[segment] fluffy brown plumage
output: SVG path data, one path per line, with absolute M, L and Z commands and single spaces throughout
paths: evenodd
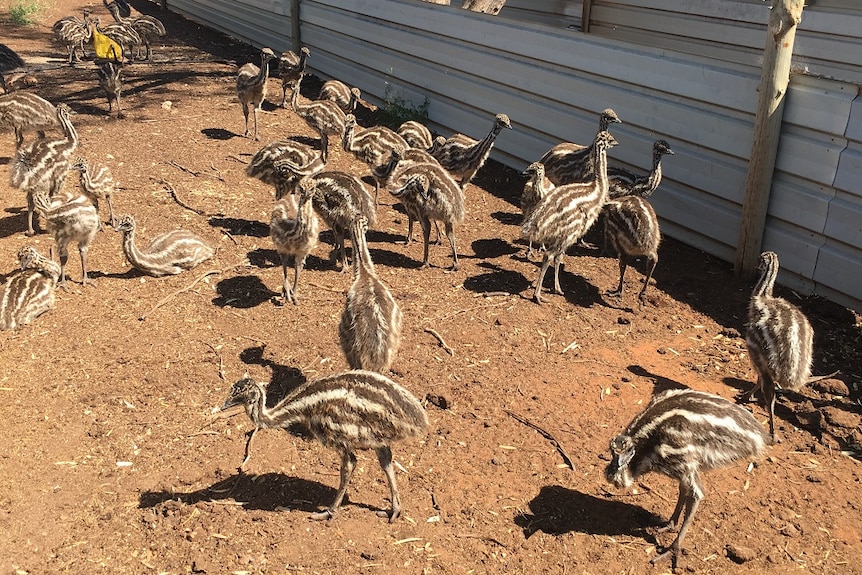
M 16 141 L 16 146 L 19 150 L 24 142 L 24 133 L 32 131 L 37 132 L 40 138 L 45 138 L 45 131 L 54 129 L 58 130 L 62 128 L 58 118 L 55 106 L 48 101 L 33 93 L 22 91 L 0 96 L 0 131 L 10 130 L 14 132 Z
M 639 176 L 622 168 L 609 166 L 608 170 L 609 186 L 609 195 L 611 199 L 626 196 L 634 195 L 647 198 L 658 188 L 662 178 L 661 160 L 664 155 L 674 155 L 673 151 L 665 140 L 658 140 L 653 144 L 652 169 L 646 176 Z
M 567 248 L 582 238 L 596 220 L 608 198 L 607 167 L 606 151 L 618 143 L 609 132 L 600 132 L 596 139 L 592 160 L 595 164 L 593 180 L 589 183 L 562 185 L 557 187 L 541 200 L 522 224 L 521 232 L 523 237 L 543 245 L 545 250 L 542 266 L 535 286 L 534 299 L 537 303 L 542 303 L 541 291 L 545 274 L 551 262 L 554 262 L 554 293 L 563 294 L 559 282 L 559 269 L 562 257 Z
M 767 436 L 759 422 L 746 410 L 716 395 L 687 389 L 675 389 L 659 393 L 610 445 L 612 460 L 605 472 L 607 480 L 619 488 L 627 488 L 641 476 L 649 472 L 660 473 L 679 481 L 679 498 L 665 530 L 674 529 L 685 512 L 677 537 L 665 551 L 652 559 L 652 564 L 670 555 L 675 569 L 683 540 L 704 493 L 700 473 L 728 466 L 745 459 L 759 457 L 767 444 Z
M 546 176 L 554 185 L 589 182 L 593 176 L 592 159 L 595 141 L 588 146 L 567 142 L 558 144 L 545 153 L 539 161 L 545 166 Z M 608 108 L 601 112 L 598 133 L 607 131 L 610 123 L 621 123 L 620 119 L 612 109 Z
M 12 330 L 31 323 L 38 317 L 55 306 L 55 289 L 61 273 L 60 266 L 37 252 L 32 246 L 25 246 L 18 251 L 20 270 L 12 275 L 6 283 L 0 296 L 0 330 Z
M 358 216 L 354 222 L 352 232 L 354 250 L 353 271 L 354 280 L 347 294 L 339 328 L 340 343 L 350 369 L 363 369 L 385 374 L 392 365 L 400 345 L 402 321 L 402 312 L 384 282 L 377 276 L 366 241 L 368 224 L 366 216 Z
M 114 178 L 108 166 L 97 162 L 90 162 L 83 158 L 77 158 L 70 168 L 79 172 L 79 185 L 81 190 L 91 201 L 98 211 L 100 202 L 103 198 L 107 203 L 109 210 L 109 222 L 111 226 L 116 226 L 116 221 L 112 203 L 112 199 L 118 188 L 118 183 Z
M 120 100 L 123 87 L 122 78 L 122 63 L 111 61 L 107 61 L 98 64 L 97 72 L 100 87 L 104 90 L 109 106 L 109 116 L 113 113 L 113 103 L 116 102 L 117 112 L 117 118 L 123 118 L 124 114 L 122 110 Z
M 334 102 L 346 114 L 350 114 L 354 113 L 361 98 L 361 91 L 355 87 L 350 87 L 343 83 L 337 80 L 330 80 L 323 83 L 318 96 L 318 100 L 328 100 Z
M 263 182 L 274 186 L 276 200 L 280 199 L 287 194 L 292 194 L 299 178 L 308 175 L 312 175 L 323 170 L 325 166 L 319 151 L 307 145 L 292 139 L 287 139 L 270 143 L 258 150 L 246 167 L 246 175 L 258 179 Z M 288 171 L 276 169 L 277 164 L 289 169 Z
M 776 388 L 798 390 L 811 380 L 813 341 L 813 327 L 799 308 L 782 298 L 773 295 L 773 289 L 779 270 L 778 254 L 768 251 L 761 254 L 758 269 L 760 275 L 749 301 L 746 343 L 750 360 L 757 374 L 757 382 L 750 390 L 740 396 L 740 400 L 747 401 L 757 390 L 762 390 L 763 398 L 769 414 L 769 428 L 774 443 L 780 441 L 774 424 L 775 414 Z
M 498 135 L 504 129 L 512 129 L 509 118 L 504 114 L 497 114 L 492 128 L 488 135 L 480 141 L 459 133 L 448 138 L 443 145 L 436 149 L 432 153 L 442 166 L 446 169 L 455 177 L 460 179 L 460 187 L 464 189 L 487 159 Z
M 24 66 L 25 64 L 22 58 L 13 50 L 4 44 L 0 43 L 0 87 L 3 88 L 4 94 L 8 92 L 5 78 L 5 74 L 11 71 Z
M 290 86 L 301 78 L 305 71 L 307 60 L 311 54 L 307 47 L 302 47 L 299 56 L 291 51 L 283 52 L 279 59 L 278 66 L 278 74 L 282 84 L 283 97 L 281 103 L 282 108 L 286 108 L 286 97 L 287 91 Z
M 614 248 L 619 258 L 620 274 L 619 284 L 616 290 L 608 292 L 608 295 L 622 296 L 625 272 L 630 260 L 637 258 L 645 258 L 647 270 L 643 286 L 639 294 L 639 300 L 643 301 L 650 280 L 658 260 L 658 249 L 661 237 L 658 220 L 654 210 L 648 201 L 638 196 L 628 196 L 607 202 L 603 209 L 605 220 L 605 241 Z
M 522 175 L 528 178 L 523 188 L 520 200 L 523 218 L 528 218 L 540 201 L 552 191 L 555 186 L 549 181 L 545 175 L 544 165 L 539 162 L 534 162 L 528 166 Z M 528 245 L 527 258 L 533 257 L 533 250 L 532 239 L 528 239 Z
M 236 89 L 237 95 L 242 105 L 245 122 L 244 136 L 249 137 L 248 115 L 250 106 L 254 117 L 254 128 L 253 139 L 258 141 L 258 110 L 261 106 L 266 96 L 267 90 L 268 62 L 277 57 L 272 50 L 266 47 L 261 50 L 261 63 L 260 67 L 250 63 L 245 64 L 239 69 L 236 82 Z
M 68 260 L 68 244 L 76 241 L 81 262 L 82 278 L 82 285 L 94 284 L 87 274 L 87 258 L 89 247 L 100 227 L 100 223 L 97 210 L 88 197 L 82 194 L 59 194 L 51 198 L 44 189 L 34 193 L 34 205 L 45 220 L 48 232 L 52 234 L 57 245 L 61 271 L 58 286 L 66 290 L 66 267 Z
M 373 168 L 386 164 L 390 159 L 394 150 L 401 158 L 409 147 L 402 137 L 385 126 L 379 126 L 363 129 L 357 129 L 356 117 L 349 113 L 345 119 L 342 141 L 342 146 L 344 150 L 351 153 L 357 158 L 370 166 L 374 175 Z M 375 176 L 375 186 L 374 201 L 377 206 L 380 184 L 380 180 Z
M 318 245 L 319 229 L 319 222 L 312 205 L 309 192 L 305 191 L 300 194 L 298 203 L 294 195 L 288 195 L 276 201 L 271 212 L 270 227 L 270 237 L 280 257 L 283 275 L 282 296 L 286 302 L 298 304 L 298 281 L 307 256 Z M 294 278 L 292 287 L 288 280 L 287 269 L 290 256 L 294 257 Z
M 287 428 L 295 424 L 302 424 L 325 446 L 338 452 L 341 456 L 340 484 L 335 499 L 326 510 L 311 515 L 312 520 L 333 520 L 342 501 L 356 464 L 356 450 L 374 449 L 390 487 L 391 509 L 377 513 L 392 522 L 400 516 L 401 504 L 392 461 L 391 445 L 395 442 L 420 436 L 428 426 L 426 414 L 418 400 L 408 391 L 393 381 L 378 373 L 356 370 L 333 375 L 303 384 L 271 408 L 266 406 L 266 391 L 263 385 L 246 378 L 235 383 L 222 410 L 241 404 L 257 428 Z
M 215 251 L 201 238 L 188 230 L 178 229 L 160 234 L 153 238 L 143 250 L 138 248 L 135 241 L 136 222 L 130 214 L 121 217 L 115 229 L 123 233 L 123 251 L 127 259 L 132 266 L 143 273 L 156 277 L 178 274 L 191 269 L 214 255 Z
M 430 150 L 434 143 L 432 135 L 429 129 L 423 124 L 415 120 L 410 120 L 401 124 L 396 131 L 407 143 L 410 147 L 426 151 Z
M 294 83 L 291 95 L 291 106 L 294 112 L 298 115 L 313 129 L 318 133 L 321 141 L 321 154 L 324 162 L 328 160 L 329 150 L 329 137 L 341 137 L 344 131 L 346 117 L 343 111 L 333 102 L 326 100 L 320 100 L 303 103 L 299 102 L 299 95 L 301 82 L 301 78 Z

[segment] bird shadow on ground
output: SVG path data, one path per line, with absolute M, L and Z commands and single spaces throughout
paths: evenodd
M 514 212 L 504 212 L 498 211 L 490 214 L 492 218 L 505 225 L 520 226 L 523 219 L 522 214 Z
M 145 276 L 142 272 L 133 267 L 123 272 L 119 272 L 105 273 L 98 270 L 88 270 L 88 276 L 92 279 L 108 278 L 109 279 L 120 279 L 127 280 Z
M 471 244 L 475 255 L 473 257 L 480 259 L 491 259 L 507 255 L 511 255 L 521 251 L 518 247 L 500 238 L 491 238 L 489 239 L 480 239 L 474 240 Z
M 629 372 L 637 376 L 652 379 L 654 387 L 653 395 L 671 389 L 687 389 L 689 387 L 677 381 L 651 372 L 639 365 L 630 365 L 626 367 Z
M 335 497 L 335 489 L 320 483 L 278 473 L 255 474 L 237 473 L 201 489 L 189 492 L 171 491 L 144 491 L 139 498 L 139 508 L 152 508 L 170 501 L 177 501 L 186 505 L 193 505 L 200 502 L 231 500 L 241 502 L 244 509 L 253 510 L 276 511 L 280 509 L 310 513 L 321 510 L 315 502 L 329 502 Z
M 525 179 L 519 172 L 496 161 L 489 159 L 473 178 L 471 184 L 482 188 L 483 193 L 489 193 L 515 206 L 520 208 L 520 197 L 523 190 Z
M 251 265 L 260 269 L 267 269 L 281 265 L 281 257 L 275 249 L 257 248 L 246 253 L 247 257 Z M 306 258 L 303 270 L 321 270 L 325 268 L 326 261 L 310 253 Z M 295 266 L 294 258 L 292 255 L 289 259 L 289 266 Z
M 203 135 L 210 139 L 217 140 L 227 140 L 231 139 L 235 137 L 243 137 L 239 134 L 222 128 L 205 128 L 200 131 Z
M 259 221 L 228 217 L 210 217 L 208 223 L 213 227 L 222 228 L 232 235 L 241 235 L 253 237 L 269 237 L 269 225 Z
M 649 543 L 658 544 L 646 531 L 645 526 L 662 524 L 661 518 L 639 506 L 612 499 L 601 498 L 556 485 L 542 487 L 538 495 L 528 503 L 531 513 L 523 512 L 515 517 L 514 522 L 523 530 L 525 539 L 540 531 L 553 536 L 574 532 L 595 535 L 644 537 Z
M 387 232 L 380 230 L 369 230 L 366 234 L 366 239 L 368 243 L 378 243 L 395 244 L 399 242 L 404 242 L 405 238 L 404 236 Z
M 377 264 L 393 268 L 415 269 L 421 266 L 421 262 L 416 261 L 402 253 L 384 249 L 375 248 L 369 250 L 372 256 L 372 261 Z
M 6 238 L 17 234 L 22 233 L 26 230 L 27 212 L 27 208 L 6 208 L 5 212 L 13 214 L 0 219 L 0 238 Z M 35 221 L 34 222 L 34 228 L 36 228 Z
M 279 294 L 269 289 L 258 276 L 247 276 L 237 276 L 220 281 L 216 286 L 216 290 L 219 295 L 212 300 L 213 304 L 219 307 L 248 308 L 255 307 Z
M 244 364 L 261 366 L 271 370 L 271 375 L 267 391 L 267 404 L 270 408 L 279 402 L 295 389 L 306 382 L 307 378 L 299 368 L 279 364 L 264 356 L 266 346 L 264 344 L 247 348 L 240 352 L 239 357 Z
M 524 275 L 519 272 L 502 268 L 494 264 L 487 262 L 480 262 L 476 266 L 490 270 L 489 272 L 471 276 L 464 280 L 463 285 L 465 289 L 477 293 L 505 292 L 515 295 L 519 294 L 530 287 L 530 282 Z

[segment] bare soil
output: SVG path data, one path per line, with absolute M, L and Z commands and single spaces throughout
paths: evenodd
M 214 421 L 211 413 L 242 374 L 267 382 L 276 397 L 304 381 L 346 369 L 336 332 L 351 274 L 336 270 L 330 259 L 332 236 L 327 230 L 300 283 L 300 305 L 278 305 L 281 271 L 267 232 L 273 190 L 244 174 L 245 163 L 264 142 L 312 133 L 291 111 L 275 106 L 282 94 L 275 77 L 261 117 L 261 143 L 242 137 L 243 118 L 234 90 L 236 64 L 257 60 L 257 51 L 140 0 L 133 7 L 163 19 L 169 35 L 154 46 L 155 62 L 132 64 L 125 69 L 124 120 L 110 117 L 91 62 L 69 67 L 52 39 L 51 25 L 59 17 L 81 13 L 81 0 L 55 0 L 32 28 L 12 27 L 0 11 L 2 40 L 36 65 L 37 93 L 73 107 L 82 156 L 108 163 L 124 188 L 114 201 L 118 212 L 135 214 L 142 241 L 177 226 L 193 230 L 218 247 L 216 258 L 185 274 L 159 279 L 142 276 L 124 261 L 119 235 L 107 226 L 90 248 L 90 270 L 98 285 L 82 287 L 77 252 L 70 257 L 71 289 L 59 293 L 56 308 L 28 327 L 0 336 L 0 573 L 660 573 L 670 570 L 669 561 L 653 567 L 647 561 L 674 537 L 654 528 L 671 514 L 678 490 L 672 479 L 650 474 L 628 493 L 615 490 L 602 479 L 610 441 L 659 389 L 686 386 L 731 398 L 754 382 L 742 337 L 751 282 L 736 280 L 729 265 L 670 239 L 664 241 L 646 305 L 636 305 L 641 271 L 630 270 L 622 300 L 602 296 L 617 282 L 617 262 L 593 250 L 575 247 L 566 258 L 562 281 L 565 294 L 539 307 L 529 299 L 539 264 L 523 258 L 518 200 L 523 181 L 517 172 L 490 161 L 467 191 L 468 220 L 456 230 L 463 267 L 451 273 L 448 245 L 432 246 L 431 269 L 420 269 L 422 242 L 403 245 L 407 217 L 386 193 L 369 240 L 372 256 L 405 313 L 403 342 L 392 377 L 425 400 L 431 425 L 426 437 L 394 446 L 405 513 L 391 525 L 372 512 L 387 506 L 387 486 L 373 454 L 362 454 L 345 506 L 331 524 L 308 521 L 309 513 L 329 503 L 338 482 L 338 457 L 318 444 L 275 430 L 260 432 L 245 474 L 236 473 L 251 424 L 244 414 Z M 781 399 L 776 416 L 784 440 L 749 470 L 745 463 L 704 476 L 707 495 L 685 541 L 680 570 L 704 573 L 861 573 L 862 539 L 859 379 L 862 332 L 859 315 L 821 299 L 780 291 L 806 311 L 816 330 L 816 372 L 843 371 L 839 377 Z M 5 209 L 0 218 L 0 272 L 13 274 L 18 247 L 30 242 L 46 253 L 54 241 L 46 234 L 25 238 L 25 197 L 0 177 Z M 337 151 L 331 166 L 365 176 L 365 166 Z M 8 167 L 15 152 L 12 134 L 0 138 L 0 164 Z M 183 201 L 207 213 L 199 216 L 173 201 L 163 182 L 171 183 Z M 303 84 L 304 97 L 315 96 L 319 79 Z M 751 403 L 754 414 L 766 424 L 764 407 Z M 438 332 L 452 352 L 448 353 L 428 330 Z

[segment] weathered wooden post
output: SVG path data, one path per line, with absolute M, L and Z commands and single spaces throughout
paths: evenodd
M 584 33 L 588 33 L 590 28 L 590 20 L 591 16 L 592 0 L 583 0 L 582 7 L 582 18 L 581 31 Z
M 295 54 L 299 54 L 301 49 L 300 26 L 300 20 L 299 16 L 300 10 L 300 0 L 291 0 L 290 5 L 291 26 L 292 48 Z
M 804 0 L 773 0 L 766 41 L 755 121 L 752 147 L 749 164 L 735 262 L 736 275 L 749 275 L 753 272 L 760 253 L 768 208 L 772 180 L 782 124 L 783 109 L 790 78 L 790 68 L 796 29 L 802 17 Z

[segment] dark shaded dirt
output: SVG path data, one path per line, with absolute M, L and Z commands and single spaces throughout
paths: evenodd
M 135 214 L 143 240 L 178 226 L 193 230 L 218 247 L 217 257 L 189 273 L 162 279 L 142 277 L 124 261 L 119 234 L 106 227 L 89 250 L 95 288 L 81 286 L 77 254 L 70 256 L 71 290 L 59 293 L 56 308 L 21 331 L 0 333 L 0 573 L 662 573 L 669 565 L 650 566 L 648 560 L 674 537 L 650 527 L 671 514 L 678 489 L 667 477 L 647 476 L 632 492 L 617 492 L 602 479 L 610 439 L 662 388 L 687 386 L 732 397 L 754 381 L 742 336 L 751 283 L 736 280 L 728 264 L 666 239 L 646 305 L 638 309 L 636 295 L 644 276 L 632 269 L 621 302 L 601 295 L 617 283 L 617 261 L 580 247 L 569 252 L 561 279 L 565 294 L 540 307 L 529 300 L 538 265 L 525 259 L 518 233 L 521 180 L 517 172 L 490 161 L 467 191 L 468 217 L 457 233 L 463 268 L 450 274 L 448 246 L 432 246 L 431 269 L 420 269 L 422 243 L 402 244 L 407 218 L 387 194 L 368 239 L 372 256 L 405 314 L 403 341 L 393 377 L 426 402 L 431 426 L 426 438 L 394 446 L 405 514 L 391 525 L 372 512 L 387 506 L 387 487 L 373 455 L 362 453 L 346 506 L 329 526 L 306 518 L 331 500 L 338 482 L 338 456 L 317 444 L 277 431 L 260 432 L 245 476 L 236 474 L 250 422 L 244 415 L 213 421 L 211 409 L 222 404 L 232 382 L 248 373 L 281 395 L 301 382 L 346 369 L 336 332 L 351 274 L 336 272 L 329 257 L 333 237 L 327 230 L 302 279 L 298 307 L 276 305 L 282 274 L 267 232 L 273 190 L 244 176 L 244 165 L 261 144 L 242 137 L 242 111 L 234 93 L 236 63 L 257 60 L 256 52 L 140 0 L 133 7 L 163 17 L 170 35 L 155 47 L 155 62 L 126 68 L 125 119 L 109 118 L 92 63 L 66 67 L 49 29 L 56 18 L 81 12 L 80 0 L 57 0 L 36 26 L 23 29 L 0 23 L 3 41 L 38 67 L 36 92 L 72 106 L 82 156 L 108 163 L 124 188 L 114 202 L 118 212 Z M 860 406 L 845 394 L 858 393 L 862 332 L 859 315 L 818 298 L 803 298 L 781 291 L 807 313 L 817 331 L 815 372 L 843 371 L 839 378 L 782 398 L 776 415 L 785 440 L 748 472 L 745 463 L 705 476 L 707 494 L 686 540 L 680 569 L 704 573 L 862 573 L 862 510 L 860 506 Z M 46 234 L 25 238 L 25 199 L 2 178 L 0 186 L 6 205 L 0 217 L 0 273 L 13 273 L 17 248 L 30 242 L 46 253 L 53 242 Z M 273 78 L 261 118 L 261 143 L 311 132 L 292 112 L 276 107 L 281 88 Z M 3 174 L 15 153 L 12 134 L 2 134 L 0 153 Z M 338 151 L 332 167 L 364 175 L 364 167 Z M 186 203 L 207 212 L 203 217 L 174 203 L 160 179 L 172 184 Z M 536 424 L 553 436 L 574 465 L 571 470 L 551 442 L 521 420 Z M 448 354 L 426 328 L 438 332 L 455 353 Z M 319 83 L 309 80 L 302 93 L 312 97 Z M 754 414 L 766 425 L 765 409 L 752 403 Z

